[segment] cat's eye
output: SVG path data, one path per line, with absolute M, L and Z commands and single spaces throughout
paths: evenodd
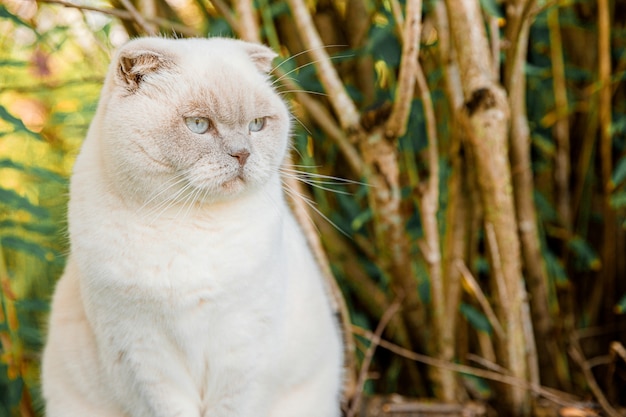
M 250 132 L 258 132 L 262 130 L 265 126 L 266 120 L 265 116 L 260 118 L 256 118 L 254 119 L 250 122 L 248 127 Z
M 202 134 L 208 131 L 210 126 L 210 122 L 207 118 L 201 117 L 185 117 L 184 120 L 186 125 L 191 132 L 198 134 Z

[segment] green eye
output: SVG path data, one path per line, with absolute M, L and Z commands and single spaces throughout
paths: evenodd
M 191 132 L 198 134 L 202 134 L 206 132 L 210 127 L 210 123 L 207 118 L 199 117 L 185 117 L 184 120 L 186 125 Z
M 256 118 L 252 120 L 249 124 L 249 131 L 252 132 L 257 132 L 261 131 L 264 127 L 265 126 L 266 118 L 264 117 L 260 117 L 262 118 Z

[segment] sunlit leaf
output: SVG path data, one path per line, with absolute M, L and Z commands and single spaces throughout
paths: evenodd
M 42 179 L 48 180 L 60 183 L 66 183 L 67 179 L 59 174 L 44 168 L 36 166 L 28 166 L 24 164 L 8 159 L 0 159 L 0 168 L 10 168 L 18 170 L 28 174 L 36 176 Z
M 25 27 L 31 28 L 31 26 L 26 22 L 21 19 L 17 16 L 9 12 L 4 5 L 0 4 L 0 18 L 3 18 L 11 20 L 12 22 Z
M 2 205 L 11 208 L 15 210 L 24 210 L 36 216 L 41 218 L 45 218 L 49 216 L 48 211 L 44 208 L 33 204 L 26 198 L 21 196 L 14 191 L 0 188 L 0 203 L 1 201 L 0 209 L 2 209 Z
M 4 220 L 0 221 L 0 230 L 5 229 L 21 229 L 25 231 L 37 233 L 45 236 L 53 234 L 58 230 L 58 225 L 50 223 L 43 222 L 38 219 L 40 221 L 34 222 L 19 222 L 12 220 Z
M 32 131 L 25 126 L 22 120 L 12 115 L 4 106 L 0 105 L 0 118 L 4 120 L 13 125 L 17 132 L 23 132 L 27 133 L 31 136 L 39 140 L 42 140 L 41 136 L 37 133 Z
M 60 254 L 51 249 L 42 247 L 40 244 L 14 236 L 9 235 L 0 237 L 0 243 L 2 247 L 19 251 L 38 258 L 44 262 L 50 262 L 54 260 L 54 258 L 59 256 Z

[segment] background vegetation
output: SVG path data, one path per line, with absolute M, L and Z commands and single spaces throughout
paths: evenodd
M 405 402 L 383 398 L 389 416 L 403 407 L 415 411 L 421 405 L 406 398 L 426 398 L 467 407 L 470 398 L 504 415 L 551 415 L 576 408 L 579 415 L 624 415 L 626 404 L 626 163 L 626 21 L 626 3 L 614 1 L 479 0 L 157 0 L 86 1 L 71 4 L 60 0 L 1 0 L 0 15 L 0 417 L 43 415 L 37 377 L 48 303 L 68 250 L 65 210 L 71 166 L 93 113 L 112 50 L 130 37 L 157 32 L 169 36 L 233 36 L 269 44 L 281 55 L 274 75 L 296 118 L 293 162 L 305 184 L 289 184 L 316 206 L 308 214 L 316 225 L 309 237 L 324 252 L 344 298 L 352 370 L 347 391 L 346 415 L 374 415 L 375 394 L 401 394 Z M 296 210 L 302 217 L 304 199 L 296 199 Z M 323 175 L 359 181 L 354 183 L 339 182 Z

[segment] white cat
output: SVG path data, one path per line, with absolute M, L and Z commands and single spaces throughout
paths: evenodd
M 266 77 L 275 53 L 265 46 L 221 38 L 176 40 L 142 37 L 123 46 L 112 61 L 95 116 L 72 175 L 69 206 L 70 258 L 54 295 L 41 376 L 48 417 L 339 417 L 343 355 L 341 337 L 320 272 L 301 231 L 284 200 L 279 169 L 288 148 L 290 118 L 285 105 Z

